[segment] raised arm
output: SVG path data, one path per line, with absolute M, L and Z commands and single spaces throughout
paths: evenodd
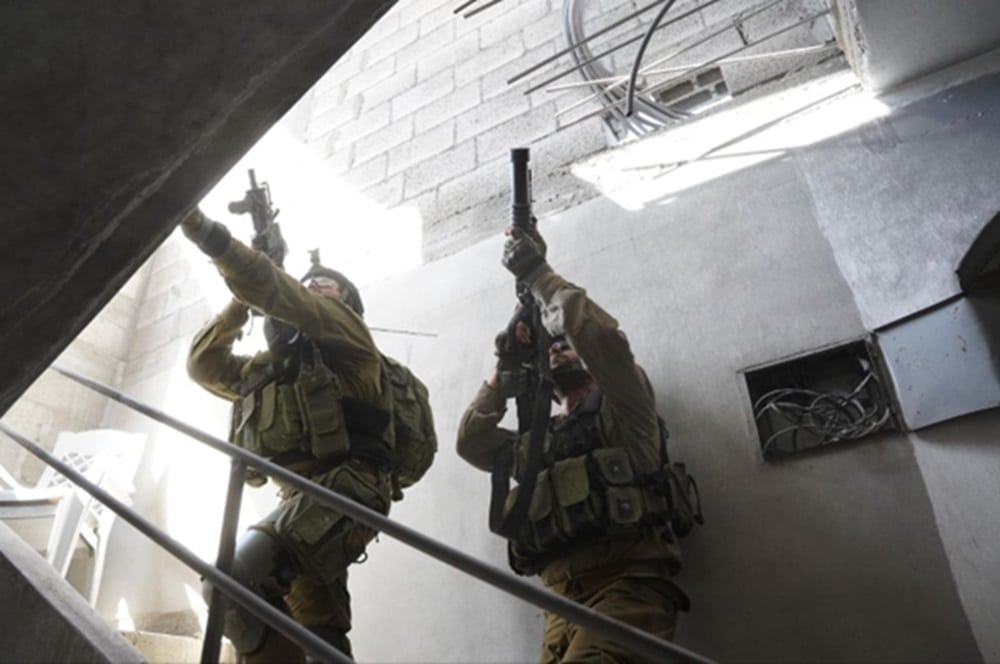
M 481 387 L 461 418 L 458 433 L 456 446 L 459 456 L 475 467 L 485 471 L 491 471 L 498 451 L 502 448 L 513 444 L 517 438 L 514 432 L 497 426 L 506 411 L 506 400 L 499 389 L 495 372 Z
M 246 305 L 234 298 L 227 306 L 199 331 L 192 341 L 187 361 L 187 369 L 191 378 L 200 385 L 214 394 L 228 400 L 233 400 L 239 397 L 237 386 L 240 380 L 240 369 L 250 358 L 232 354 L 232 346 L 241 334 L 241 328 L 247 322 L 248 312 Z
M 657 456 L 659 431 L 654 393 L 644 372 L 636 363 L 629 344 L 616 319 L 588 297 L 586 291 L 556 274 L 545 260 L 543 253 L 532 238 L 522 233 L 513 232 L 505 248 L 504 265 L 528 286 L 541 311 L 543 325 L 552 336 L 563 335 L 579 356 L 588 372 L 593 376 L 604 395 L 607 413 L 611 420 L 605 425 L 619 428 L 627 450 L 637 468 L 654 468 L 660 463 Z
M 343 380 L 347 393 L 359 398 L 376 401 L 380 392 L 379 372 L 380 363 L 378 350 L 364 321 L 343 302 L 312 292 L 270 261 L 266 256 L 233 239 L 224 225 L 206 218 L 195 209 L 182 224 L 184 231 L 213 261 L 232 293 L 251 307 L 293 325 L 324 348 L 324 358 Z

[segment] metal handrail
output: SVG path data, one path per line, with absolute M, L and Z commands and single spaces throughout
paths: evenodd
M 127 522 L 209 581 L 256 616 L 274 627 L 283 634 L 305 648 L 312 654 L 340 663 L 351 664 L 352 660 L 323 640 L 297 623 L 290 617 L 271 605 L 226 574 L 202 560 L 196 554 L 100 487 L 71 466 L 51 454 L 0 420 L 0 431 L 89 493 Z
M 358 503 L 347 497 L 316 484 L 293 472 L 192 426 L 99 382 L 53 364 L 52 369 L 70 379 L 174 429 L 234 459 L 273 477 L 372 528 L 506 592 L 578 625 L 591 629 L 647 658 L 659 661 L 666 660 L 708 663 L 712 660 L 572 601 L 450 547 Z M 200 573 L 229 596 L 311 652 L 341 662 L 351 660 L 229 577 L 203 561 L 143 518 L 33 443 L 0 422 L 0 430 L 74 481 L 155 542 Z

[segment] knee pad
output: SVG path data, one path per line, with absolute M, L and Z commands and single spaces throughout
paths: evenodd
M 283 595 L 287 594 L 291 582 L 295 575 L 286 555 L 274 537 L 265 531 L 256 528 L 252 528 L 241 536 L 236 546 L 231 574 L 232 578 L 274 606 L 283 608 Z M 234 601 L 229 600 L 226 609 L 224 633 L 240 653 L 251 653 L 262 646 L 270 628 L 261 620 Z M 211 597 L 212 584 L 204 580 L 202 588 L 203 596 L 208 603 Z

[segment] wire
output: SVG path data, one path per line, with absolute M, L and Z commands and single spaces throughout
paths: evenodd
M 813 447 L 848 440 L 857 440 L 882 428 L 890 420 L 891 412 L 883 395 L 879 381 L 869 364 L 863 360 L 859 360 L 866 373 L 850 393 L 832 391 L 824 392 L 803 388 L 781 388 L 770 391 L 758 398 L 753 407 L 756 421 L 769 415 L 785 421 L 790 425 L 772 433 L 761 447 L 766 457 L 771 451 L 772 446 L 776 447 L 775 452 L 794 452 L 799 450 L 799 434 L 806 433 L 820 440 L 806 447 Z M 788 439 L 785 446 L 776 445 L 782 439 Z
M 642 60 L 651 37 L 658 27 L 661 21 L 669 9 L 675 4 L 676 0 L 665 0 L 664 4 L 653 20 L 645 34 L 635 56 L 628 80 L 626 96 L 625 113 L 625 117 L 632 117 L 634 110 L 635 84 Z

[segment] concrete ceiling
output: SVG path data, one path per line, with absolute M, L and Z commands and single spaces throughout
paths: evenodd
M 14 401 L 114 295 L 178 223 L 181 214 L 199 199 L 396 0 L 299 0 L 291 4 L 263 0 L 232 0 L 159 2 L 31 1 L 11 0 L 0 5 L 0 42 L 5 48 L 0 65 L 0 201 L 0 331 L 0 415 Z
M 285 4 L 262 0 L 103 3 L 90 0 L 13 0 L 0 6 L 0 41 L 5 47 L 0 69 L 0 161 L 2 165 L 0 231 L 3 259 L 0 263 L 0 376 L 1 415 L 113 296 L 175 226 L 183 212 L 199 199 L 396 0 L 304 0 Z M 888 88 L 995 47 L 1000 41 L 1000 2 L 971 0 L 959 3 L 934 0 L 833 0 L 841 20 L 841 36 L 856 72 L 873 89 Z

